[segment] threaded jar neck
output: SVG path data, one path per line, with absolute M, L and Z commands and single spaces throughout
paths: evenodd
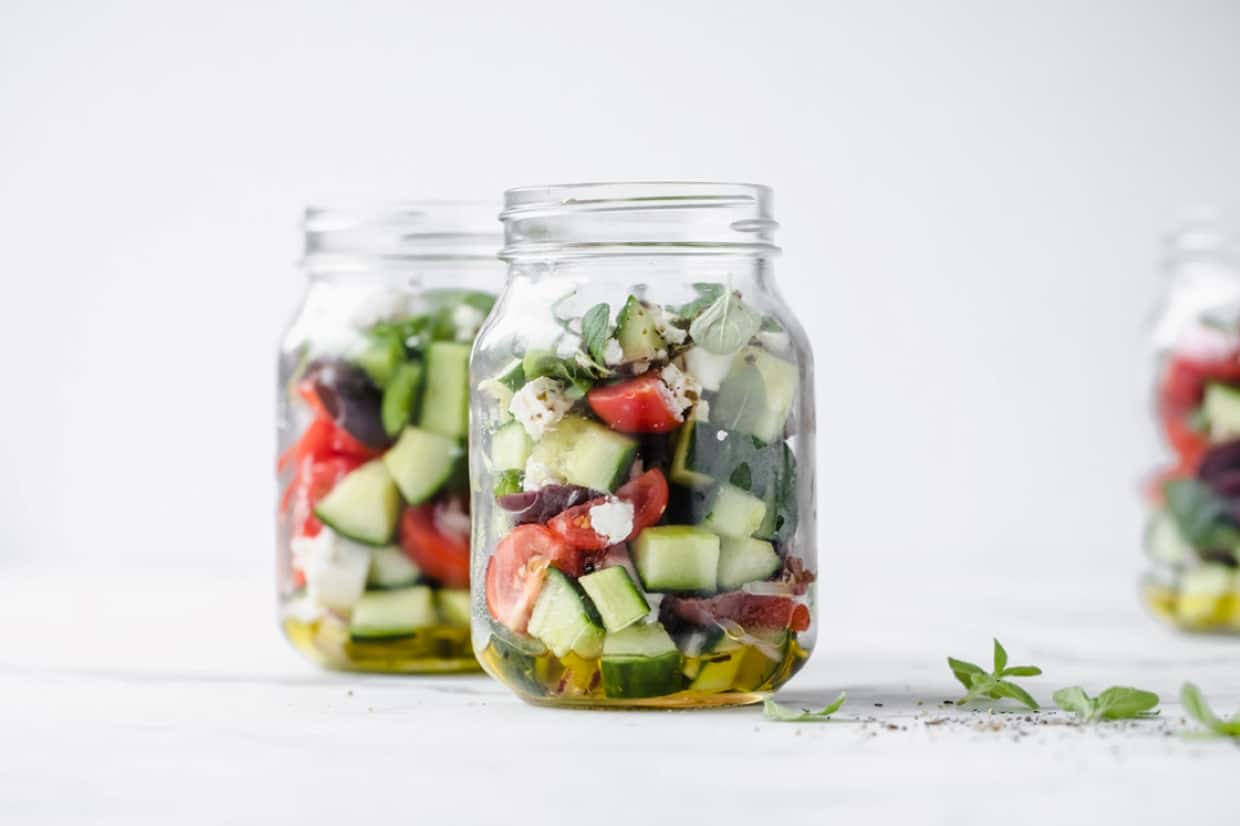
M 304 243 L 303 267 L 312 276 L 327 276 L 376 271 L 397 271 L 432 262 L 455 263 L 494 262 L 502 241 L 495 204 L 490 202 L 450 201 L 410 201 L 356 205 L 313 205 L 305 210 L 303 221 Z
M 778 226 L 772 216 L 772 190 L 762 185 L 724 183 L 666 182 L 632 182 L 624 183 L 594 183 L 525 187 L 507 190 L 501 219 L 504 224 L 504 246 L 499 257 L 509 261 L 596 257 L 674 255 L 764 258 L 779 254 L 772 237 Z

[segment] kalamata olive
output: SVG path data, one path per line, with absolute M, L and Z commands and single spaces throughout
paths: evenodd
M 1198 556 L 1203 563 L 1219 564 L 1231 568 L 1237 568 L 1240 564 L 1240 560 L 1237 560 L 1235 553 L 1229 549 L 1212 549 L 1208 550 L 1198 550 Z
M 335 423 L 367 447 L 385 448 L 391 441 L 382 424 L 381 412 L 382 394 L 363 370 L 345 362 L 337 360 L 319 360 L 308 366 L 306 375 L 325 410 Z
M 574 485 L 548 485 L 536 490 L 499 496 L 497 502 L 503 509 L 512 513 L 515 524 L 544 523 L 565 510 L 595 498 L 602 497 L 603 493 L 585 487 Z
M 1203 457 L 1199 466 L 1197 474 L 1198 478 L 1213 486 L 1214 479 L 1223 474 L 1231 472 L 1240 471 L 1240 440 L 1233 440 L 1210 448 Z

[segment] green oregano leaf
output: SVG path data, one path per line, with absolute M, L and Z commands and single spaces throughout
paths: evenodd
M 609 321 L 610 309 L 608 303 L 599 303 L 587 310 L 582 319 L 582 339 L 586 350 L 594 361 L 600 365 L 604 365 L 604 355 L 607 341 L 611 333 Z
M 808 709 L 795 709 L 779 704 L 768 698 L 764 702 L 763 715 L 768 719 L 783 722 L 824 722 L 842 707 L 846 699 L 846 692 L 841 692 L 837 698 L 820 711 L 812 711 Z
M 690 326 L 690 335 L 695 343 L 710 352 L 721 355 L 735 353 L 758 332 L 763 318 L 750 309 L 741 301 L 739 292 L 725 291 L 693 320 Z

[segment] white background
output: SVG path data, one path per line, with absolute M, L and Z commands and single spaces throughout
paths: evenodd
M 97 3 L 5 2 L 0 7 L 0 348 L 6 354 L 0 440 L 0 565 L 215 568 L 252 579 L 271 576 L 274 341 L 297 297 L 298 215 L 303 202 L 325 196 L 494 197 L 508 185 L 634 178 L 758 181 L 774 186 L 784 254 L 780 283 L 812 334 L 818 367 L 824 618 L 840 582 L 872 594 L 877 613 L 898 590 L 911 611 L 931 617 L 974 573 L 1047 582 L 1096 578 L 1096 589 L 1133 591 L 1139 569 L 1137 480 L 1157 450 L 1144 408 L 1143 316 L 1155 291 L 1159 234 L 1186 204 L 1236 201 L 1240 188 L 1240 5 L 1233 2 L 823 3 Z

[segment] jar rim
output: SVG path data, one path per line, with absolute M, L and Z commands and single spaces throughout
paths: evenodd
M 405 263 L 434 261 L 493 261 L 502 242 L 502 234 L 497 223 L 498 206 L 494 201 L 474 200 L 397 200 L 385 201 L 344 200 L 312 203 L 305 207 L 301 223 L 304 240 L 303 266 L 312 271 L 362 270 L 373 267 L 397 267 Z
M 499 256 L 505 260 L 615 255 L 650 255 L 655 254 L 769 256 L 779 253 L 772 236 L 779 227 L 772 215 L 773 189 L 763 184 L 716 182 L 647 180 L 626 182 L 592 182 L 515 187 L 506 191 L 500 219 L 504 223 L 505 245 Z

